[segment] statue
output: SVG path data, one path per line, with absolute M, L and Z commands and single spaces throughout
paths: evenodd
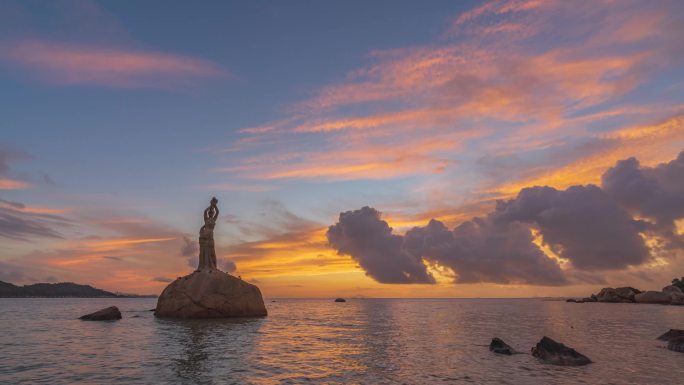
M 196 271 L 173 281 L 163 290 L 158 299 L 154 314 L 161 318 L 216 318 L 239 317 L 262 317 L 268 315 L 261 292 L 257 286 L 226 273 L 217 268 L 217 258 L 214 245 L 213 232 L 219 212 L 217 205 L 218 201 L 215 197 L 211 199 L 209 207 L 204 210 L 204 223 L 199 232 L 199 262 Z
M 197 272 L 206 269 L 212 270 L 217 269 L 217 259 L 214 245 L 213 232 L 219 212 L 217 205 L 218 201 L 214 196 L 210 202 L 210 206 L 204 210 L 204 221 L 205 223 L 200 230 L 199 235 L 199 262 Z

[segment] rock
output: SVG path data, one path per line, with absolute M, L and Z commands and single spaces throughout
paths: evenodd
M 684 330 L 674 329 L 670 329 L 670 330 L 657 338 L 659 340 L 668 341 L 674 338 L 679 337 L 684 337 Z
M 679 287 L 672 285 L 671 285 L 664 287 L 662 290 L 662 292 L 669 294 L 673 293 L 680 294 L 684 294 L 684 293 Z
M 343 298 L 337 298 L 333 301 L 336 302 L 345 302 L 347 301 Z
M 592 297 L 586 297 L 582 299 L 582 302 L 597 302 L 597 299 L 595 295 L 590 296 Z
M 635 295 L 641 292 L 636 289 L 629 287 L 623 287 L 621 288 L 603 288 L 596 296 L 598 302 L 621 303 L 626 303 L 635 302 Z
M 577 301 L 576 299 L 570 298 L 571 299 L 566 299 L 566 302 L 571 303 L 576 303 Z
M 579 366 L 588 364 L 592 362 L 589 358 L 568 347 L 549 338 L 544 336 L 536 346 L 531 349 L 533 355 L 546 363 L 564 366 Z
M 122 318 L 122 316 L 119 310 L 116 306 L 111 306 L 89 314 L 81 316 L 79 319 L 83 320 L 94 321 L 114 320 L 118 320 Z
M 646 291 L 635 296 L 636 303 L 659 304 L 668 304 L 672 301 L 669 295 L 665 293 L 657 291 Z
M 679 287 L 672 285 L 663 287 L 662 292 L 670 296 L 671 304 L 674 305 L 684 305 L 684 293 Z
M 489 350 L 495 353 L 500 354 L 512 355 L 514 351 L 513 350 L 513 349 L 502 340 L 498 338 L 494 337 L 496 338 L 493 338 L 489 346 Z
M 186 276 L 169 284 L 161 294 L 158 299 L 155 316 L 165 318 L 216 318 L 239 317 L 259 317 L 267 315 L 261 292 L 258 287 L 221 271 L 217 269 L 204 269 Z
M 667 349 L 673 351 L 677 352 L 684 353 L 684 336 L 679 336 L 669 340 L 667 347 Z

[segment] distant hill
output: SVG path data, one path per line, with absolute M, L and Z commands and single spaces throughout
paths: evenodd
M 95 288 L 89 285 L 82 285 L 69 282 L 63 283 L 39 283 L 30 285 L 18 286 L 6 282 L 0 281 L 0 297 L 5 298 L 16 298 L 39 297 L 53 298 L 66 297 L 95 298 L 124 298 L 147 297 L 156 297 L 156 295 L 143 295 L 115 293 Z

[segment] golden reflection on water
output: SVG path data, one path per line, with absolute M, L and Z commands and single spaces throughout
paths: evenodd
M 404 384 L 463 383 L 500 384 L 558 384 L 583 382 L 587 384 L 617 383 L 621 384 L 672 383 L 679 381 L 680 355 L 667 350 L 655 337 L 667 330 L 684 324 L 684 307 L 623 304 L 572 304 L 540 300 L 412 299 L 352 299 L 345 303 L 335 303 L 330 300 L 281 300 L 267 304 L 269 317 L 256 319 L 209 320 L 180 321 L 155 319 L 148 309 L 154 306 L 154 299 L 94 299 L 12 300 L 0 299 L 0 322 L 5 330 L 0 337 L 0 384 L 134 383 L 197 384 Z M 565 343 L 590 357 L 596 363 L 582 368 L 564 368 L 541 364 L 528 354 L 501 357 L 488 352 L 487 345 L 493 336 L 501 337 L 516 350 L 526 353 L 544 334 Z M 124 319 L 113 322 L 82 322 L 76 316 L 113 304 L 122 308 Z

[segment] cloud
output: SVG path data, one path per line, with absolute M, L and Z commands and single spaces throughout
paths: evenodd
M 161 276 L 157 276 L 152 278 L 152 281 L 159 282 L 167 283 L 175 281 L 174 280 L 174 279 L 166 277 Z
M 218 264 L 218 268 L 223 271 L 227 273 L 234 273 L 237 269 L 236 263 L 230 260 L 222 258 L 223 259 L 219 259 Z
M 330 244 L 338 253 L 351 256 L 366 272 L 369 276 L 382 283 L 435 283 L 435 279 L 429 272 L 420 257 L 410 253 L 402 247 L 403 237 L 392 233 L 392 228 L 384 221 L 380 219 L 380 212 L 370 207 L 364 207 L 359 210 L 345 212 L 340 214 L 338 223 L 329 227 L 326 235 Z
M 0 238 L 4 238 L 27 241 L 30 238 L 35 237 L 58 238 L 63 238 L 63 235 L 56 228 L 72 227 L 71 220 L 59 215 L 36 213 L 25 210 L 24 204 L 10 201 L 10 205 L 0 206 Z M 8 202 L 3 200 L 2 202 Z
M 544 241 L 559 257 L 569 260 L 575 268 L 582 270 L 612 270 L 625 268 L 631 265 L 640 265 L 648 260 L 649 252 L 639 233 L 644 230 L 643 224 L 635 220 L 600 188 L 594 185 L 574 186 L 562 191 L 547 187 L 535 187 L 523 189 L 514 200 L 500 201 L 490 217 L 497 224 L 508 224 L 518 222 L 532 224 L 538 229 Z
M 173 86 L 191 84 L 201 78 L 218 78 L 227 76 L 227 72 L 211 61 L 180 55 L 164 53 L 139 51 L 127 49 L 64 43 L 36 40 L 23 40 L 4 45 L 0 59 L 11 62 L 36 74 L 41 78 L 53 83 L 64 85 L 77 85 L 88 84 L 104 86 L 128 88 L 146 87 L 165 88 Z
M 573 144 L 579 138 L 600 139 L 606 132 L 623 128 L 627 117 L 663 118 L 663 108 L 643 105 L 628 106 L 625 101 L 639 100 L 640 88 L 682 63 L 684 48 L 681 43 L 682 7 L 675 2 L 665 2 L 661 8 L 630 2 L 605 2 L 575 4 L 559 1 L 540 2 L 511 0 L 486 3 L 456 17 L 446 36 L 432 44 L 371 51 L 366 64 L 347 73 L 343 80 L 317 88 L 309 98 L 294 103 L 282 119 L 259 124 L 241 130 L 245 136 L 222 153 L 228 166 L 218 170 L 240 178 L 261 180 L 287 179 L 335 181 L 448 175 L 459 167 L 460 158 L 476 156 L 484 152 L 500 154 L 503 147 L 510 151 L 547 151 L 554 144 Z M 545 163 L 531 164 L 528 171 L 544 169 Z M 674 108 L 672 100 L 663 100 L 661 107 Z M 578 157 L 568 157 L 569 164 Z
M 0 148 L 0 190 L 17 190 L 29 188 L 31 186 L 28 182 L 21 180 L 13 179 L 8 176 L 9 172 L 9 166 L 10 162 L 28 158 L 28 156 L 21 152 L 4 148 Z
M 636 158 L 631 158 L 617 162 L 615 166 L 607 171 L 602 178 L 602 187 L 613 199 L 632 213 L 649 221 L 649 230 L 668 241 L 667 248 L 684 249 L 684 238 L 677 233 L 676 221 L 684 217 L 684 150 L 672 161 L 660 164 L 654 167 L 642 167 Z
M 603 282 L 602 277 L 593 275 L 595 271 L 619 271 L 651 262 L 657 250 L 645 241 L 653 227 L 647 221 L 634 219 L 633 214 L 654 218 L 657 225 L 664 221 L 667 232 L 663 235 L 676 240 L 669 246 L 684 251 L 684 244 L 673 228 L 675 221 L 684 219 L 684 206 L 681 200 L 684 157 L 683 151 L 675 160 L 650 168 L 640 168 L 637 160 L 633 158 L 617 162 L 616 166 L 606 171 L 603 176 L 605 190 L 596 185 L 572 186 L 564 190 L 547 187 L 531 187 L 522 189 L 514 199 L 498 201 L 494 210 L 485 216 L 466 221 L 450 230 L 441 222 L 433 219 L 425 226 L 414 227 L 403 235 L 395 234 L 377 210 L 369 207 L 341 213 L 338 222 L 327 230 L 329 245 L 340 254 L 349 255 L 373 278 L 380 283 L 435 283 L 427 268 L 430 264 L 453 271 L 455 283 L 477 283 L 482 282 L 504 284 L 561 285 L 583 282 Z
M 199 261 L 199 247 L 198 242 L 194 240 L 187 236 L 183 236 L 183 245 L 181 246 L 180 255 L 188 258 L 187 259 L 187 265 L 193 268 L 197 268 Z

